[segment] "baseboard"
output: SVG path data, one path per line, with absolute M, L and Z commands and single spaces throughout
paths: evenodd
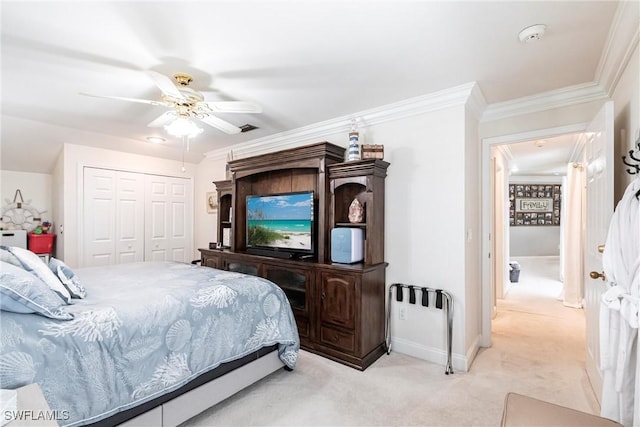
M 446 351 L 439 348 L 425 346 L 406 340 L 399 338 L 392 338 L 392 342 L 391 346 L 392 352 L 396 352 L 404 354 L 433 363 L 443 366 L 443 372 L 446 364 L 447 356 Z M 466 371 L 466 357 L 464 356 L 453 353 L 452 356 L 452 363 L 454 371 Z

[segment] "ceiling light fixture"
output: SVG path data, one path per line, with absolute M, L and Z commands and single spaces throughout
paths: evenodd
M 519 32 L 519 38 L 520 42 L 527 43 L 533 42 L 539 40 L 544 34 L 546 29 L 546 25 L 542 24 L 537 24 L 525 28 Z
M 166 139 L 158 136 L 148 136 L 150 137 L 146 137 L 147 141 L 151 143 L 158 144 L 162 143 L 166 141 Z
M 203 132 L 203 129 L 197 126 L 194 122 L 190 120 L 186 117 L 179 117 L 174 120 L 168 124 L 164 126 L 165 130 L 171 135 L 178 137 L 187 137 L 192 138 L 198 135 Z

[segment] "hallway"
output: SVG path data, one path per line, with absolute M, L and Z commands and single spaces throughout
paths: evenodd
M 512 284 L 505 297 L 497 302 L 497 315 L 492 323 L 493 341 L 492 349 L 479 357 L 473 365 L 488 363 L 487 357 L 507 370 L 517 370 L 519 379 L 511 390 L 594 414 L 599 413 L 599 407 L 585 371 L 585 319 L 583 310 L 565 307 L 559 297 L 562 291 L 562 284 L 559 280 L 559 257 L 515 257 L 521 267 L 519 282 Z

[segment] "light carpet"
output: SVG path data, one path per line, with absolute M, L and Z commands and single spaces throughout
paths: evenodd
M 280 370 L 183 424 L 183 426 L 498 426 L 506 393 L 512 391 L 595 414 L 600 410 L 585 373 L 584 316 L 582 310 L 564 307 L 557 298 L 562 288 L 557 279 L 557 259 L 522 259 L 520 282 L 513 285 L 504 299 L 498 302 L 498 314 L 493 323 L 493 344 L 491 348 L 481 349 L 468 372 L 459 372 L 446 376 L 443 367 L 396 352 L 383 356 L 365 371 L 361 372 L 302 350 L 294 372 Z

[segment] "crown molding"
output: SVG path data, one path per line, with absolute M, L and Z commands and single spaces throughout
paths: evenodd
M 323 140 L 329 136 L 349 131 L 352 119 L 358 119 L 359 128 L 366 128 L 390 121 L 394 121 L 413 116 L 462 105 L 469 103 L 474 111 L 481 112 L 484 108 L 484 98 L 476 82 L 472 82 L 463 85 L 385 105 L 295 129 L 248 141 L 244 143 L 207 152 L 204 157 L 209 160 L 216 160 L 227 158 L 231 151 L 234 159 L 247 157 L 300 146 L 311 141 L 315 142 Z
M 490 104 L 484 111 L 480 122 L 488 122 L 542 111 L 587 102 L 598 100 L 604 100 L 608 98 L 608 94 L 598 83 L 590 82 L 566 87 L 533 95 L 499 103 Z
M 619 3 L 608 37 L 606 44 L 601 56 L 596 73 L 596 80 L 605 90 L 610 97 L 615 90 L 621 76 L 632 58 L 633 53 L 638 45 L 640 38 L 640 2 L 636 1 L 623 1 Z
M 487 107 L 487 103 L 479 85 L 477 83 L 472 86 L 467 103 L 468 110 L 479 120 L 482 116 Z

